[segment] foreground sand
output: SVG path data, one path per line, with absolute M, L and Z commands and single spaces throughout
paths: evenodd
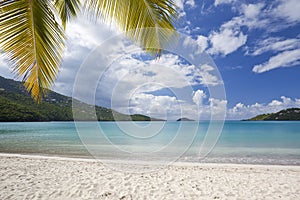
M 78 159 L 33 157 L 27 156 L 10 155 L 0 154 L 0 199 L 300 199 L 300 167 L 284 166 L 229 165 L 223 164 L 185 164 L 181 163 L 163 168 L 150 173 L 127 173 L 113 170 L 100 162 Z M 128 167 L 134 169 L 137 164 L 130 164 L 123 168 Z M 120 163 L 119 166 L 126 165 Z

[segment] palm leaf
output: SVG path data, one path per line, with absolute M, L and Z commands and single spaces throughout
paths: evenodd
M 172 35 L 176 32 L 173 24 L 177 14 L 176 8 L 172 0 L 84 0 L 85 8 L 95 14 L 96 17 L 101 16 L 104 20 L 109 22 L 113 21 L 132 39 L 141 45 L 147 51 L 151 53 L 155 53 L 161 49 L 168 41 Z
M 62 22 L 63 27 L 66 28 L 66 23 L 72 18 L 76 17 L 78 12 L 79 12 L 81 3 L 80 4 L 80 0 L 56 0 L 54 4 L 54 5 L 57 10 L 59 15 Z
M 64 46 L 64 42 L 65 38 L 63 30 L 56 22 L 54 17 L 52 3 L 48 0 L 2 0 L 0 4 L 0 28 L 1 32 L 0 39 L 0 47 L 14 64 L 14 70 L 18 75 L 19 77 L 23 76 L 24 84 L 26 88 L 31 94 L 36 101 L 40 102 L 47 88 L 49 88 L 54 81 L 62 58 L 62 53 Z

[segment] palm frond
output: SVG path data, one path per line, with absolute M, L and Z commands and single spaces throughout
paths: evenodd
M 117 23 L 120 28 L 133 40 L 140 44 L 145 50 L 153 54 L 159 52 L 163 45 L 167 43 L 171 36 L 176 32 L 173 23 L 177 16 L 176 8 L 173 0 L 84 0 L 84 5 L 87 10 L 96 15 L 96 17 L 101 16 L 104 20 L 109 22 L 113 21 Z
M 80 0 L 55 0 L 55 1 L 54 5 L 57 10 L 58 13 L 62 22 L 63 27 L 66 28 L 66 24 L 71 18 L 76 17 L 78 12 L 79 12 L 80 8 L 81 5 Z
M 20 77 L 23 76 L 24 85 L 36 101 L 40 102 L 47 88 L 49 88 L 54 81 L 62 58 L 62 53 L 64 46 L 65 37 L 62 27 L 55 21 L 52 4 L 49 0 L 2 0 L 0 4 L 0 32 L 0 47 L 14 64 L 14 70 Z

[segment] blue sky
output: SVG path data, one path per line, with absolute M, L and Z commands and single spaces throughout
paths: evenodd
M 292 98 L 299 98 L 300 95 L 298 86 L 300 82 L 299 76 L 300 72 L 299 64 L 300 52 L 300 15 L 298 11 L 300 8 L 300 4 L 298 0 L 278 1 L 246 1 L 220 0 L 218 1 L 191 1 L 193 6 L 185 6 L 185 17 L 189 22 L 186 29 L 195 38 L 201 35 L 209 39 L 208 49 L 212 54 L 214 60 L 222 74 L 226 89 L 229 107 L 233 106 L 237 103 L 242 102 L 246 104 L 253 104 L 257 102 L 267 102 L 282 96 L 288 96 Z M 222 38 L 223 42 L 213 43 L 218 37 Z M 233 43 L 228 43 L 227 39 L 237 40 Z M 276 56 L 280 61 L 275 60 Z
M 220 71 L 225 84 L 227 99 L 227 107 L 232 108 L 238 104 L 243 104 L 247 107 L 257 103 L 265 105 L 263 111 L 274 111 L 273 107 L 268 105 L 274 100 L 273 104 L 285 104 L 287 105 L 278 106 L 277 110 L 283 107 L 297 106 L 291 102 L 300 98 L 300 92 L 299 88 L 300 82 L 300 11 L 300 2 L 296 0 L 278 1 L 255 1 L 214 0 L 196 1 L 178 1 L 183 11 L 184 23 L 179 26 L 186 32 L 196 39 L 200 37 L 207 39 L 206 50 L 213 58 Z M 282 101 L 288 97 L 288 101 L 284 102 Z
M 241 119 L 251 117 L 261 113 L 274 112 L 287 107 L 300 107 L 300 93 L 299 89 L 300 81 L 300 0 L 243 1 L 231 0 L 175 0 L 179 8 L 180 17 L 176 24 L 178 32 L 191 38 L 183 44 L 191 44 L 191 51 L 200 51 L 208 54 L 213 60 L 217 68 L 213 70 L 215 66 L 211 65 L 198 68 L 181 61 L 177 55 L 165 54 L 157 61 L 145 59 L 145 54 L 133 44 L 121 39 L 115 44 L 117 51 L 110 55 L 122 57 L 111 67 L 107 69 L 107 74 L 101 83 L 96 86 L 95 91 L 96 103 L 103 106 L 110 107 L 122 112 L 140 113 L 163 118 L 177 119 L 180 115 L 196 118 L 199 111 L 204 118 L 209 118 L 212 112 L 218 113 L 221 109 L 226 109 L 227 119 Z M 83 16 L 79 16 L 79 18 L 69 23 L 67 29 L 67 46 L 62 66 L 53 90 L 66 95 L 72 95 L 75 78 L 80 71 L 80 66 L 89 54 L 93 50 L 113 36 L 118 36 L 120 32 L 116 30 L 113 24 L 109 26 L 100 21 L 96 22 L 91 22 Z M 212 97 L 207 88 L 217 85 L 218 78 L 224 84 L 226 99 Z M 106 61 L 95 57 L 91 65 L 95 67 L 85 72 L 84 76 L 91 80 L 96 71 L 100 69 L 98 65 Z M 0 75 L 10 78 L 14 77 L 11 73 L 7 60 L 1 56 L 0 69 Z M 89 83 L 82 85 L 82 90 L 89 90 Z M 217 69 L 222 77 L 220 77 L 213 73 Z M 194 43 L 198 45 L 197 50 L 192 49 Z M 177 98 L 172 91 L 183 96 Z M 134 49 L 132 54 L 127 52 L 130 48 Z M 144 81 L 149 81 L 149 85 L 143 85 Z M 182 76 L 182 82 L 178 76 L 179 72 Z M 189 91 L 188 86 L 192 87 L 193 91 Z M 163 66 L 167 66 L 165 70 Z M 191 99 L 187 100 L 187 96 Z

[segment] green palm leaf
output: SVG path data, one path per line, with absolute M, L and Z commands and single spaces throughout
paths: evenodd
M 49 88 L 54 81 L 62 58 L 65 37 L 61 26 L 55 21 L 52 4 L 49 0 L 3 0 L 0 4 L 0 28 L 1 32 L 0 37 L 0 42 L 1 48 L 15 65 L 14 70 L 19 76 L 23 76 L 24 84 L 26 88 L 31 94 L 36 101 L 41 101 L 42 97 L 45 92 L 45 88 Z
M 84 0 L 84 4 L 88 11 L 95 13 L 97 17 L 100 16 L 106 21 L 113 21 L 118 24 L 121 29 L 132 39 L 136 41 L 150 53 L 155 53 L 161 49 L 162 47 L 176 31 L 173 25 L 174 19 L 176 18 L 177 14 L 173 0 Z
M 62 22 L 63 27 L 66 28 L 66 24 L 71 18 L 76 17 L 78 12 L 80 9 L 80 0 L 56 0 L 54 4 L 54 5 L 58 12 L 61 20 Z

